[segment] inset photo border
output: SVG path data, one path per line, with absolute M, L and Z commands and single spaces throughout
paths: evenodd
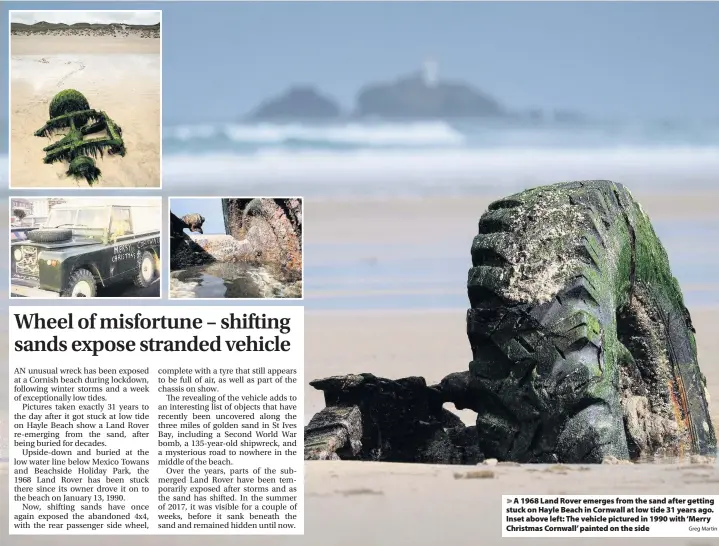
M 10 10 L 8 18 L 9 74 L 9 102 L 8 171 L 9 189 L 41 189 L 45 191 L 94 188 L 107 189 L 159 190 L 162 185 L 162 10 Z
M 163 214 L 161 197 L 10 197 L 10 258 L 9 291 L 11 298 L 20 297 L 39 299 L 72 298 L 116 299 L 161 299 L 161 254 Z
M 251 197 L 174 197 L 169 199 L 168 235 L 169 263 L 169 299 L 217 300 L 222 299 L 245 300 L 272 299 L 304 300 L 304 242 L 303 219 L 304 197 Z

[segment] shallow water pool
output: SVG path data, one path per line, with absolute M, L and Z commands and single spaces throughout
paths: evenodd
M 264 267 L 240 263 L 217 263 L 189 267 L 185 269 L 171 272 L 170 281 L 170 298 L 214 298 L 237 299 L 250 298 L 254 299 L 291 297 L 287 293 L 288 286 L 276 278 Z

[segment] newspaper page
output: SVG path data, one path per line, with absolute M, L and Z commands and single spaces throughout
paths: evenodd
M 145 307 L 140 311 L 126 307 L 15 307 L 10 309 L 10 496 L 10 532 L 37 534 L 87 533 L 236 534 L 301 534 L 303 530 L 303 309 L 299 307 Z

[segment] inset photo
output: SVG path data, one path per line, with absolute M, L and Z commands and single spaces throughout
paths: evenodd
M 200 197 L 196 198 L 171 198 L 169 226 L 170 248 L 170 273 L 169 294 L 171 299 L 184 298 L 212 299 L 223 298 L 245 299 L 274 298 L 302 299 L 303 295 L 303 199 L 298 197 L 288 198 L 211 198 Z
M 161 11 L 25 11 L 10 10 L 10 115 L 9 172 L 10 188 L 66 189 L 71 188 L 123 188 L 156 189 L 161 188 L 161 98 L 162 76 L 161 43 Z
M 103 298 L 160 298 L 162 202 L 160 197 L 145 198 L 127 197 L 56 198 L 12 197 L 11 202 L 10 266 L 11 297 L 48 298 L 68 297 Z

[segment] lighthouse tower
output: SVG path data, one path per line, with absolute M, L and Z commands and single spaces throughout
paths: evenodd
M 438 84 L 439 72 L 439 66 L 436 60 L 430 57 L 424 60 L 422 74 L 424 83 L 428 87 L 434 87 Z

